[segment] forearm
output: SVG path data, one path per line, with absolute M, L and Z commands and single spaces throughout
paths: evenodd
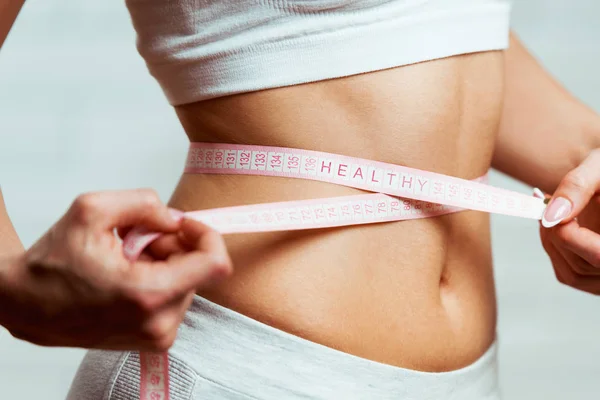
M 510 49 L 506 52 L 505 66 L 506 72 L 504 107 L 496 148 L 493 159 L 493 167 L 519 180 L 548 192 L 552 193 L 566 173 L 578 165 L 592 148 L 600 147 L 600 116 L 571 95 L 543 69 L 541 65 L 529 54 L 516 37 L 512 36 Z
M 15 20 L 24 3 L 24 0 L 0 0 L 0 48 L 1 48 Z
M 0 191 L 0 260 L 5 256 L 22 252 L 23 246 L 11 222 L 6 210 L 1 190 Z
M 23 246 L 8 216 L 5 206 L 1 190 L 0 191 L 0 260 L 4 255 L 18 253 L 23 250 Z M 25 0 L 0 0 L 0 48 L 1 48 L 17 16 L 23 5 Z
M 23 246 L 7 214 L 1 190 L 0 191 L 0 258 L 8 254 L 13 254 L 23 250 Z M 0 0 L 0 48 L 1 48 L 24 3 L 25 0 Z

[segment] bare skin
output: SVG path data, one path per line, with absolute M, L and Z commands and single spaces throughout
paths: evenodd
M 442 371 L 464 367 L 479 357 L 491 344 L 495 335 L 495 299 L 490 247 L 489 216 L 475 211 L 422 220 L 317 231 L 230 236 L 225 239 L 237 271 L 226 283 L 198 294 L 289 333 L 368 359 L 417 370 Z M 350 77 L 222 98 L 179 107 L 177 112 L 191 141 L 272 145 L 319 150 L 400 164 L 469 179 L 484 175 L 490 166 L 502 109 L 503 87 L 503 52 L 489 52 L 455 57 Z M 315 198 L 358 193 L 352 189 L 324 183 L 265 177 L 186 175 L 182 177 L 169 205 L 185 210 L 274 201 Z

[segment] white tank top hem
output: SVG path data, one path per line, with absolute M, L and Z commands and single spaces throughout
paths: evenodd
M 179 1 L 167 6 L 146 0 L 128 0 L 128 6 L 138 34 L 138 49 L 172 105 L 177 105 L 240 93 L 305 83 L 374 71 L 462 54 L 508 48 L 510 4 L 504 1 L 492 0 L 394 0 L 390 1 L 374 0 L 357 1 L 347 0 L 240 1 L 202 2 L 196 7 L 191 6 L 192 0 Z

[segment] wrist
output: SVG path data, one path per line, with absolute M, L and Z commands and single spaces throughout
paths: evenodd
M 3 326 L 10 330 L 11 321 L 14 320 L 15 308 L 15 301 L 18 300 L 18 292 L 17 285 L 19 281 L 19 276 L 24 259 L 22 254 L 18 255 L 7 256 L 0 258 L 0 326 Z

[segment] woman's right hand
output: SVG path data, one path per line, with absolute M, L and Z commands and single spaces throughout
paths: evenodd
M 178 328 L 197 289 L 226 277 L 233 269 L 222 238 L 218 233 L 198 222 L 182 218 L 182 213 L 167 208 L 153 191 L 143 190 L 126 191 L 93 193 L 80 196 L 62 218 L 36 243 L 23 255 L 16 258 L 10 268 L 0 268 L 0 321 L 14 337 L 40 345 L 124 350 L 163 351 L 169 348 L 175 340 Z M 162 255 L 160 259 L 145 256 L 134 262 L 128 261 L 123 254 L 122 242 L 114 235 L 114 229 L 126 229 L 134 226 L 141 226 L 158 232 L 169 233 L 179 241 L 176 253 Z

